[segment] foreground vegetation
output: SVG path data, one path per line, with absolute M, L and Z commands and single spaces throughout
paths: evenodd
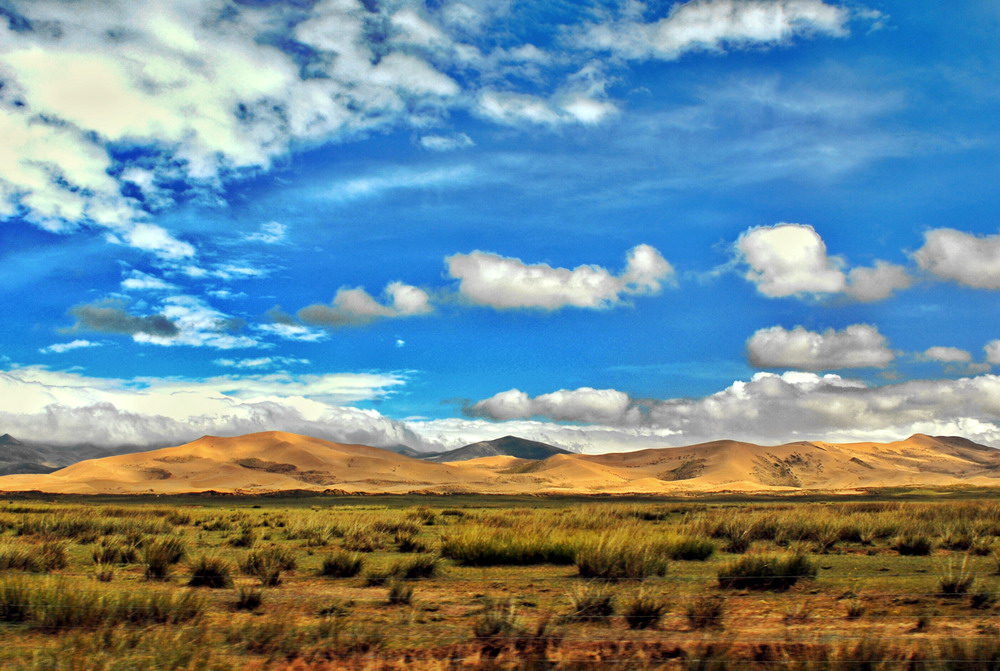
M 1000 669 L 1000 503 L 992 501 L 892 501 L 642 502 L 448 498 L 397 498 L 228 499 L 219 497 L 164 502 L 136 499 L 117 502 L 23 499 L 0 502 L 0 668 L 16 670 L 237 669 L 679 669 Z

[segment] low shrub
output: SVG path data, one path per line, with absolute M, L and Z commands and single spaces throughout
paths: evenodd
M 950 597 L 960 596 L 966 594 L 975 582 L 975 574 L 968 567 L 968 556 L 957 569 L 950 561 L 947 565 L 945 571 L 939 580 L 939 590 L 942 595 Z
M 746 555 L 721 567 L 718 573 L 718 581 L 721 588 L 732 589 L 773 590 L 779 591 L 786 590 L 793 586 L 801 579 L 815 578 L 817 571 L 816 565 L 803 554 L 794 554 L 782 557 L 763 555 Z
M 142 550 L 142 562 L 146 565 L 145 576 L 147 580 L 165 580 L 169 575 L 170 567 L 180 562 L 185 553 L 185 546 L 181 540 L 173 537 L 157 538 L 145 544 Z

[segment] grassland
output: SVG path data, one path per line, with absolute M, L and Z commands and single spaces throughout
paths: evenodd
M 0 667 L 6 670 L 247 669 L 714 669 L 1000 669 L 1000 501 L 963 492 L 914 493 L 899 490 L 871 499 L 747 499 L 736 497 L 677 500 L 502 497 L 316 497 L 264 498 L 206 497 L 103 499 L 32 497 L 0 500 Z

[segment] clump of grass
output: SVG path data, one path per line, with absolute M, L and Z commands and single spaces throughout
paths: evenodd
M 763 555 L 746 555 L 724 565 L 718 570 L 718 581 L 721 588 L 732 589 L 769 590 L 782 591 L 794 586 L 800 579 L 811 579 L 816 577 L 817 569 L 814 563 L 803 554 L 793 554 L 782 557 Z
M 968 567 L 968 556 L 957 569 L 950 560 L 943 574 L 939 580 L 939 591 L 944 596 L 954 597 L 966 594 L 975 582 L 976 576 Z
M 624 535 L 618 536 L 605 536 L 585 545 L 577 552 L 575 560 L 579 575 L 585 578 L 611 581 L 632 580 L 642 580 L 648 577 L 665 575 L 668 568 L 668 562 L 664 555 L 651 545 L 637 541 Z
M 398 551 L 404 553 L 425 553 L 431 551 L 426 543 L 418 538 L 414 535 L 403 535 L 398 538 L 396 542 Z
M 96 564 L 94 576 L 97 581 L 107 583 L 112 581 L 114 577 L 114 568 L 112 565 L 102 564 Z
M 565 619 L 573 621 L 601 621 L 606 623 L 615 611 L 614 595 L 604 585 L 587 584 L 578 586 L 569 596 L 572 609 Z
M 232 587 L 232 568 L 229 563 L 218 557 L 207 555 L 202 555 L 191 565 L 191 577 L 187 584 L 191 587 L 203 587 L 217 589 Z
M 992 608 L 998 600 L 998 595 L 994 592 L 983 590 L 979 590 L 969 594 L 969 605 L 971 609 L 984 610 Z
M 380 587 L 386 585 L 393 577 L 393 572 L 389 569 L 371 569 L 364 574 L 365 587 Z
M 909 533 L 897 537 L 891 547 L 901 555 L 906 556 L 927 556 L 931 554 L 934 548 L 934 542 L 930 536 L 923 534 Z
M 439 560 L 435 557 L 427 555 L 415 557 L 409 560 L 396 563 L 391 570 L 391 574 L 396 578 L 400 580 L 414 580 L 430 578 L 436 576 L 439 570 Z
M 138 561 L 139 555 L 138 548 L 134 545 L 128 543 L 123 539 L 119 537 L 101 539 L 100 543 L 92 550 L 91 556 L 94 563 L 102 565 L 134 563 Z
M 473 625 L 473 636 L 483 646 L 485 653 L 494 655 L 510 644 L 512 640 L 525 632 L 521 619 L 518 615 L 513 601 L 508 598 L 496 600 L 488 599 L 484 604 L 483 610 Z
M 281 573 L 284 567 L 287 566 L 282 549 L 273 547 L 256 550 L 251 550 L 240 567 L 244 574 L 257 578 L 263 586 L 278 586 L 282 583 Z
M 860 619 L 867 611 L 865 604 L 860 599 L 854 598 L 847 601 L 846 606 L 846 617 L 851 620 Z
M 718 595 L 703 595 L 695 598 L 688 602 L 685 608 L 685 616 L 692 629 L 721 629 L 725 610 L 725 599 Z
M 387 598 L 388 605 L 407 605 L 411 604 L 413 598 L 414 588 L 410 585 L 400 582 L 390 582 Z
M 319 570 L 319 575 L 332 578 L 347 578 L 355 576 L 361 572 L 364 564 L 364 558 L 358 554 L 354 553 L 349 553 L 342 550 L 335 550 L 323 558 L 322 564 Z
M 387 533 L 368 527 L 358 526 L 347 531 L 344 536 L 343 541 L 343 545 L 344 549 L 355 552 L 374 552 L 385 549 L 388 543 L 389 537 Z
M 240 528 L 239 534 L 229 539 L 228 543 L 234 547 L 249 548 L 253 547 L 258 542 L 258 533 L 250 524 L 243 524 Z
M 8 544 L 0 548 L 0 570 L 16 570 L 39 573 L 46 573 L 67 567 L 68 561 L 65 543 L 58 541 L 46 541 L 37 545 Z
M 670 559 L 685 561 L 705 561 L 712 557 L 716 551 L 717 547 L 715 543 L 708 539 L 695 536 L 681 536 L 667 541 L 666 552 Z
M 255 611 L 261 607 L 263 602 L 263 593 L 261 589 L 254 588 L 240 587 L 236 601 L 234 605 L 235 610 Z
M 39 630 L 50 632 L 59 632 L 72 629 L 122 625 L 143 626 L 155 624 L 175 624 L 189 621 L 199 616 L 204 610 L 204 603 L 191 592 L 174 593 L 160 590 L 133 590 L 117 593 L 103 590 L 83 589 L 76 583 L 63 580 L 30 583 L 22 581 L 6 580 L 0 583 L 0 621 L 10 623 L 22 623 Z
M 549 563 L 554 564 L 573 564 L 577 550 L 576 544 L 569 537 L 527 530 L 517 533 L 507 531 L 499 532 L 490 529 L 474 528 L 464 530 L 445 536 L 442 541 L 441 556 L 454 560 L 460 564 L 468 566 L 526 565 Z
M 667 610 L 666 602 L 643 592 L 639 592 L 627 602 L 622 614 L 627 626 L 631 629 L 647 629 L 656 627 Z
M 802 602 L 789 607 L 785 612 L 782 619 L 785 624 L 801 624 L 807 622 L 811 619 L 813 614 L 811 605 L 806 602 Z
M 186 551 L 183 543 L 179 538 L 165 537 L 146 543 L 142 551 L 143 562 L 146 566 L 145 577 L 149 580 L 165 580 L 169 575 L 170 567 L 180 562 Z

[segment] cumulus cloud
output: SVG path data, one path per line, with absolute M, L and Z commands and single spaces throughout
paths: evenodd
M 574 35 L 577 46 L 610 52 L 623 58 L 674 60 L 691 51 L 721 51 L 761 45 L 775 45 L 785 43 L 796 37 L 809 37 L 816 35 L 843 36 L 847 34 L 846 24 L 851 15 L 845 8 L 825 3 L 821 0 L 694 0 L 673 5 L 667 17 L 647 23 L 635 15 L 622 17 L 618 20 L 588 25 Z
M 864 324 L 853 324 L 839 331 L 830 328 L 823 332 L 812 332 L 799 325 L 790 330 L 777 326 L 757 330 L 748 340 L 746 346 L 749 362 L 756 368 L 788 368 L 812 371 L 854 368 L 884 368 L 894 360 L 895 354 L 888 346 L 888 342 L 875 326 Z
M 559 421 L 580 421 L 598 424 L 634 424 L 639 418 L 638 411 L 629 395 L 616 390 L 585 387 L 573 390 L 560 390 L 532 398 L 520 390 L 514 389 L 500 393 L 465 408 L 466 415 L 505 420 L 516 419 L 525 419 L 537 416 L 543 416 Z
M 80 339 L 76 339 L 72 341 L 63 343 L 56 343 L 39 349 L 39 352 L 44 354 L 53 353 L 62 353 L 73 350 L 85 348 L 100 347 L 101 343 Z
M 0 370 L 0 395 L 8 400 L 0 412 L 0 425 L 15 436 L 65 444 L 87 442 L 100 445 L 143 444 L 180 444 L 204 435 L 235 435 L 264 430 L 285 430 L 337 441 L 387 446 L 401 443 L 423 448 L 425 442 L 402 424 L 373 411 L 344 406 L 340 404 L 384 397 L 406 381 L 400 376 L 391 374 L 258 375 L 226 376 L 197 380 L 165 378 L 143 378 L 132 380 L 86 377 L 73 372 L 53 371 L 41 366 Z
M 941 279 L 952 281 L 968 287 L 983 289 L 1000 289 L 1000 235 L 979 236 L 948 228 L 932 229 L 924 233 L 924 244 L 913 255 L 920 268 Z
M 130 335 L 142 335 L 154 337 L 162 340 L 176 337 L 181 331 L 166 315 L 156 314 L 140 316 L 129 313 L 121 302 L 111 300 L 98 303 L 78 305 L 70 309 L 69 313 L 76 318 L 78 322 L 70 330 L 83 330 Z
M 755 284 L 760 293 L 769 297 L 778 297 L 837 294 L 842 293 L 862 302 L 882 300 L 891 296 L 894 291 L 910 287 L 911 279 L 903 267 L 878 260 L 874 267 L 857 267 L 845 274 L 846 262 L 842 257 L 829 255 L 824 241 L 812 226 L 793 223 L 780 223 L 775 225 L 750 228 L 739 237 L 735 246 L 739 260 L 747 266 L 746 279 Z
M 1000 340 L 993 340 L 988 343 L 984 347 L 987 363 L 994 365 L 1000 365 Z
M 866 441 L 896 440 L 918 432 L 934 435 L 961 435 L 986 444 L 1000 445 L 1000 376 L 982 375 L 952 380 L 917 380 L 875 387 L 836 375 L 793 371 L 779 374 L 762 372 L 705 397 L 652 400 L 629 399 L 632 412 L 623 413 L 620 423 L 566 426 L 540 421 L 508 421 L 444 420 L 409 423 L 411 427 L 429 439 L 445 442 L 459 424 L 467 433 L 500 434 L 514 432 L 585 451 L 623 450 L 689 444 L 725 438 L 771 443 L 801 440 Z M 592 414 L 584 409 L 571 418 L 569 411 L 562 414 L 563 421 L 591 422 Z M 490 403 L 472 404 L 482 417 L 489 417 Z M 535 416 L 546 416 L 530 405 L 535 400 L 528 398 L 529 409 L 535 410 Z M 510 414 L 498 413 L 501 420 Z
M 456 254 L 445 259 L 450 276 L 458 280 L 460 294 L 473 303 L 501 309 L 526 308 L 553 310 L 569 307 L 605 309 L 623 303 L 627 296 L 657 294 L 664 284 L 674 281 L 674 269 L 655 248 L 641 243 L 629 251 L 625 268 L 618 276 L 598 265 L 582 265 L 572 269 L 553 267 L 547 264 L 527 264 L 520 260 L 477 250 L 467 254 Z
M 417 287 L 397 281 L 387 285 L 383 292 L 386 298 L 386 303 L 381 303 L 360 287 L 339 289 L 330 305 L 320 304 L 309 305 L 298 311 L 297 316 L 304 322 L 330 328 L 349 326 L 358 326 L 370 323 L 378 319 L 406 317 L 426 314 L 433 311 L 428 293 Z

